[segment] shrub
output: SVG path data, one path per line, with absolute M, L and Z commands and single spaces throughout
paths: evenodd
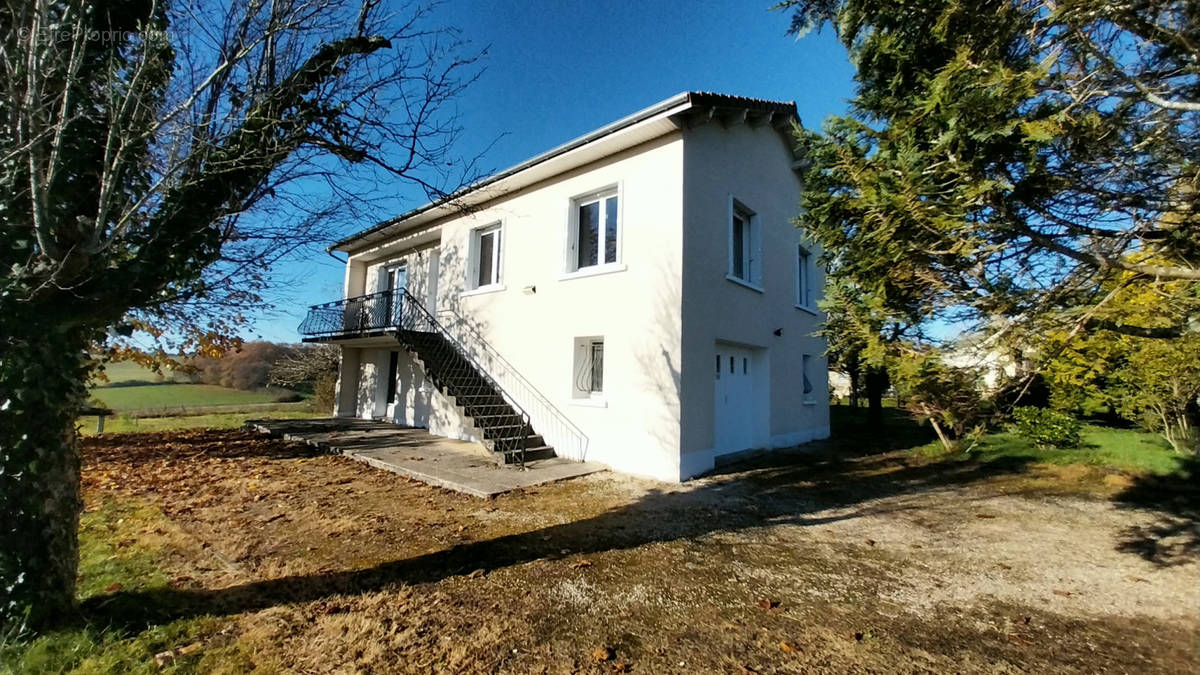
M 1082 423 L 1069 414 L 1055 410 L 1028 406 L 1013 408 L 1013 417 L 1018 433 L 1040 447 L 1070 448 L 1078 447 L 1081 441 Z
M 303 401 L 303 397 L 298 393 L 290 391 L 283 391 L 275 396 L 275 401 L 281 403 L 291 403 Z

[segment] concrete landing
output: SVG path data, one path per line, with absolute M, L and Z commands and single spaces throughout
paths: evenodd
M 333 453 L 342 454 L 370 465 L 434 485 L 481 497 L 489 497 L 515 490 L 590 474 L 607 469 L 603 465 L 558 458 L 527 461 L 524 468 L 498 466 L 484 447 L 476 443 L 449 439 L 429 434 L 426 430 L 367 420 L 336 418 L 265 420 L 248 420 L 245 426 L 270 435 L 307 443 Z

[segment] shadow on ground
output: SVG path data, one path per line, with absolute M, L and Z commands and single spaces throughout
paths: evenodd
M 133 629 L 196 615 L 225 615 L 320 599 L 331 595 L 368 593 L 403 584 L 425 584 L 476 571 L 486 572 L 543 559 L 549 560 L 776 525 L 808 526 L 921 507 L 902 497 L 954 490 L 1026 470 L 1029 459 L 1016 457 L 987 462 L 917 462 L 906 452 L 879 452 L 879 447 L 910 447 L 929 437 L 926 431 L 891 415 L 880 433 L 867 432 L 863 424 L 853 425 L 838 440 L 809 445 L 801 451 L 774 453 L 724 470 L 685 490 L 651 490 L 639 501 L 588 518 L 488 540 L 460 544 L 447 549 L 369 567 L 263 580 L 221 589 L 164 589 L 119 592 L 89 599 L 82 607 L 84 621 Z M 1197 553 L 1195 486 L 1190 486 L 1191 475 L 1170 479 L 1167 487 L 1148 480 L 1134 485 L 1119 497 L 1125 507 L 1160 509 L 1162 530 L 1128 531 L 1119 549 L 1137 553 L 1163 565 L 1181 562 Z M 291 457 L 315 454 L 313 449 L 300 443 L 242 440 L 220 446 L 215 452 L 254 453 L 269 457 Z M 176 434 L 165 447 L 160 441 L 152 460 L 174 454 L 179 460 L 203 450 Z M 1192 536 L 1173 547 L 1149 546 L 1165 532 L 1190 532 Z M 124 439 L 111 439 L 101 444 L 101 452 L 116 452 Z M 1174 495 L 1163 500 L 1167 488 Z
M 1128 527 L 1121 535 L 1118 550 L 1136 554 L 1160 566 L 1173 566 L 1197 559 L 1200 554 L 1200 457 L 1192 456 L 1186 460 L 1180 472 L 1167 476 L 1149 476 L 1136 479 L 1131 485 L 1114 498 L 1122 507 L 1151 510 L 1157 513 L 1155 521 L 1150 525 Z
M 555 559 L 780 524 L 812 525 L 908 508 L 901 499 L 882 506 L 873 500 L 940 490 L 951 490 L 1022 469 L 1023 462 L 918 466 L 910 464 L 902 453 L 869 454 L 858 444 L 847 450 L 843 441 L 806 446 L 806 451 L 776 454 L 736 467 L 738 473 L 711 476 L 689 490 L 653 490 L 634 503 L 588 518 L 485 541 L 466 543 L 425 555 L 396 560 L 365 569 L 337 571 L 253 582 L 222 589 L 162 589 L 118 592 L 89 599 L 82 607 L 84 621 L 133 629 L 196 615 L 223 615 L 259 610 L 282 604 L 312 601 L 331 595 L 373 592 L 398 584 L 424 584 L 479 570 L 489 571 L 542 559 Z M 186 441 L 163 446 L 151 458 L 161 460 L 165 453 L 179 453 L 181 459 L 198 450 Z M 224 443 L 217 453 L 273 452 L 247 442 Z M 290 453 L 313 452 L 306 445 L 269 442 L 289 446 L 270 457 L 298 456 Z M 117 444 L 108 440 L 102 451 L 114 451 Z

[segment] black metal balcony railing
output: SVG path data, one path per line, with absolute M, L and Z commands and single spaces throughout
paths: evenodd
M 464 347 L 406 290 L 381 292 L 313 306 L 299 327 L 299 332 L 308 340 L 326 340 L 375 335 L 390 335 L 420 358 L 429 379 L 441 390 L 455 398 L 456 402 L 483 432 L 484 441 L 493 451 L 504 455 L 505 461 L 523 464 L 532 430 L 528 413 L 476 362 Z
M 403 318 L 403 306 L 407 290 L 399 294 L 392 291 L 385 291 L 312 306 L 298 329 L 306 339 L 337 337 L 353 337 L 376 333 L 399 327 Z

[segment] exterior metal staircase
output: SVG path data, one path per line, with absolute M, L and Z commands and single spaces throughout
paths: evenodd
M 554 451 L 531 427 L 529 415 L 471 357 L 465 348 L 406 290 L 382 292 L 313 306 L 298 329 L 306 342 L 333 342 L 354 337 L 391 336 L 420 362 L 428 378 L 441 393 L 453 398 L 454 402 L 482 433 L 484 443 L 500 463 L 523 465 L 526 460 L 554 457 Z

